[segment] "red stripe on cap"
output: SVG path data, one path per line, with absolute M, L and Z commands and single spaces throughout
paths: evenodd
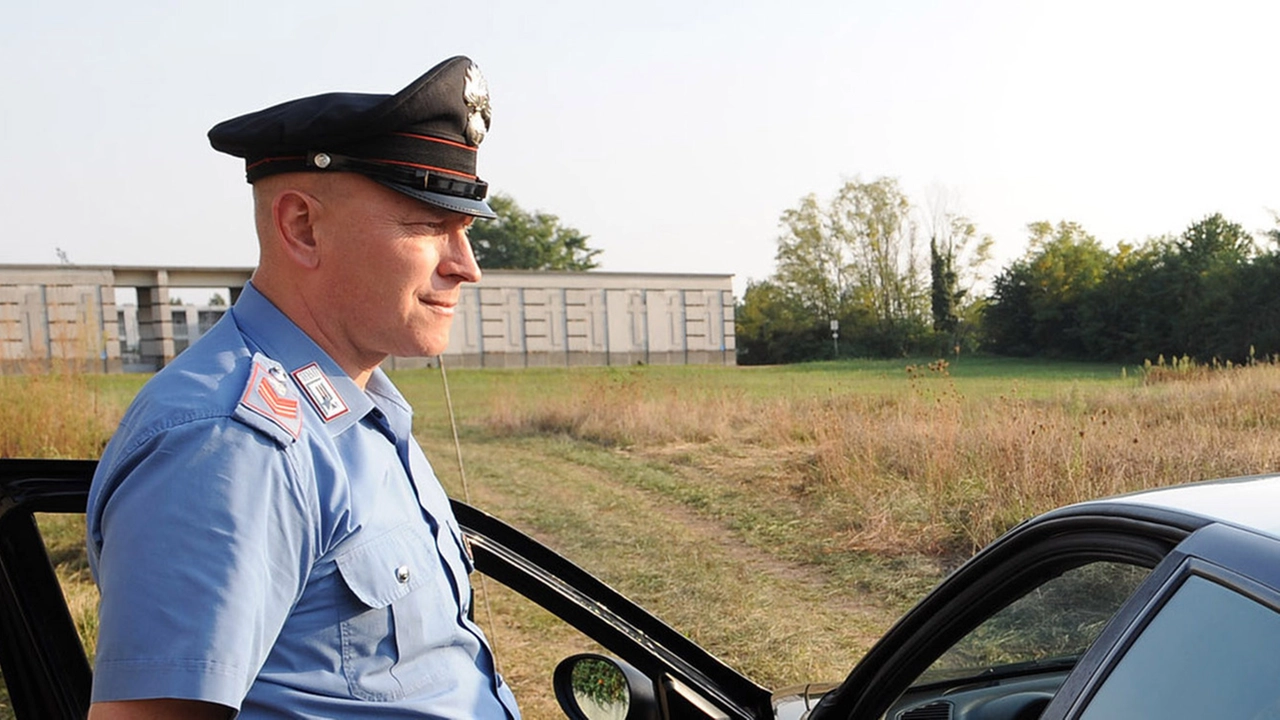
M 478 152 L 478 147 L 463 144 L 434 137 L 402 132 L 393 132 L 389 134 L 404 137 L 438 143 L 474 152 Z
M 429 170 L 446 173 L 475 180 L 478 179 L 478 176 L 451 169 L 400 161 L 385 159 L 371 159 L 373 161 L 388 164 L 411 167 L 419 169 Z
M 291 160 L 306 160 L 305 154 L 300 156 L 286 156 L 267 158 L 262 159 L 246 165 L 246 171 L 247 171 L 266 163 L 273 162 Z

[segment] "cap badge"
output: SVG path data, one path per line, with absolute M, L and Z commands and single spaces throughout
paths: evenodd
M 463 98 L 468 110 L 468 115 L 465 133 L 468 143 L 477 146 L 482 142 L 489 128 L 491 120 L 491 108 L 487 83 L 478 67 L 472 62 L 466 71 Z

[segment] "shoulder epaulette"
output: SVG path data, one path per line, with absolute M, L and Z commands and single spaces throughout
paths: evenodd
M 283 446 L 298 440 L 302 425 L 302 412 L 299 401 L 299 394 L 281 364 L 259 353 L 254 353 L 249 379 L 233 414 L 238 420 L 272 437 Z

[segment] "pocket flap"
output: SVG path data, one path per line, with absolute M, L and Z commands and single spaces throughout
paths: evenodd
M 425 529 L 405 524 L 336 557 L 335 562 L 347 586 L 360 601 L 372 608 L 382 608 L 420 587 L 438 571 L 437 554 Z

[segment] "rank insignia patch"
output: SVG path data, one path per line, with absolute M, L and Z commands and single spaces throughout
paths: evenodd
M 240 405 L 277 425 L 295 439 L 299 436 L 302 424 L 298 398 L 291 396 L 293 392 L 280 365 L 260 354 L 255 354 L 250 379 L 240 400 Z
M 348 412 L 349 409 L 330 381 L 316 363 L 312 363 L 293 372 L 293 376 L 324 421 L 328 422 Z

